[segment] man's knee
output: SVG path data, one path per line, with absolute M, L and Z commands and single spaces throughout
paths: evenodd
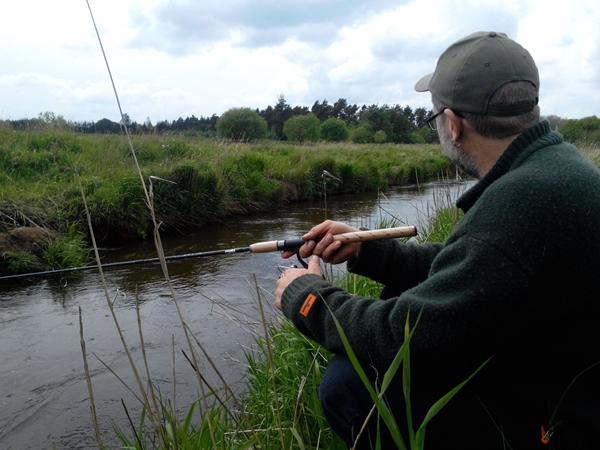
M 319 395 L 323 412 L 331 428 L 347 443 L 351 443 L 370 410 L 373 403 L 361 380 L 347 357 L 340 355 L 335 355 L 328 365 L 319 389 Z

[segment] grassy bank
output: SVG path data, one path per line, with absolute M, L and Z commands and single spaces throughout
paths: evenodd
M 434 145 L 378 145 L 334 144 L 296 145 L 272 141 L 254 144 L 235 144 L 200 138 L 153 136 L 136 136 L 134 142 L 146 182 L 150 184 L 150 175 L 177 183 L 169 183 L 153 178 L 152 184 L 156 209 L 163 231 L 196 229 L 206 223 L 220 220 L 228 215 L 272 208 L 287 202 L 318 198 L 323 192 L 323 169 L 335 175 L 340 181 L 330 179 L 327 184 L 328 195 L 369 191 L 436 177 L 450 166 L 447 160 Z M 80 223 L 83 216 L 83 207 L 78 185 L 78 177 L 86 194 L 97 235 L 100 240 L 127 238 L 145 238 L 151 235 L 151 223 L 143 197 L 139 177 L 134 171 L 129 151 L 122 137 L 102 135 L 81 135 L 62 132 L 19 132 L 0 129 L 0 232 L 19 224 L 26 225 L 36 224 L 58 229 L 70 223 Z

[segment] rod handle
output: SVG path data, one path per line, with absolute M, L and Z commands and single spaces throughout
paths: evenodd
M 340 241 L 346 243 L 383 239 L 416 236 L 417 230 L 415 226 L 404 226 L 402 227 L 390 228 L 371 230 L 349 232 L 336 235 L 333 236 L 334 241 Z M 296 250 L 306 242 L 302 238 L 284 240 L 268 241 L 251 244 L 249 247 L 251 253 L 260 253 L 290 250 Z
M 345 243 L 349 243 L 374 240 L 404 237 L 411 237 L 417 235 L 417 230 L 415 226 L 401 226 L 403 227 L 388 228 L 369 230 L 351 232 L 335 235 L 333 237 L 334 241 L 340 241 Z

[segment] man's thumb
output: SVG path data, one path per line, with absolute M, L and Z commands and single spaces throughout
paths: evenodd
M 320 266 L 320 262 L 321 260 L 319 256 L 315 255 L 313 255 L 309 261 L 308 266 L 308 271 L 311 273 L 319 275 L 321 274 Z

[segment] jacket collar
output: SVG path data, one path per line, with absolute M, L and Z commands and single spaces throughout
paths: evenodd
M 544 120 L 524 132 L 514 139 L 496 162 L 488 173 L 474 186 L 463 194 L 455 204 L 466 213 L 475 203 L 487 188 L 494 182 L 514 167 L 518 165 L 532 152 L 546 145 L 557 144 L 562 142 L 562 137 L 557 133 L 551 130 L 549 122 Z M 532 145 L 546 137 L 550 139 L 543 139 L 544 145 Z

